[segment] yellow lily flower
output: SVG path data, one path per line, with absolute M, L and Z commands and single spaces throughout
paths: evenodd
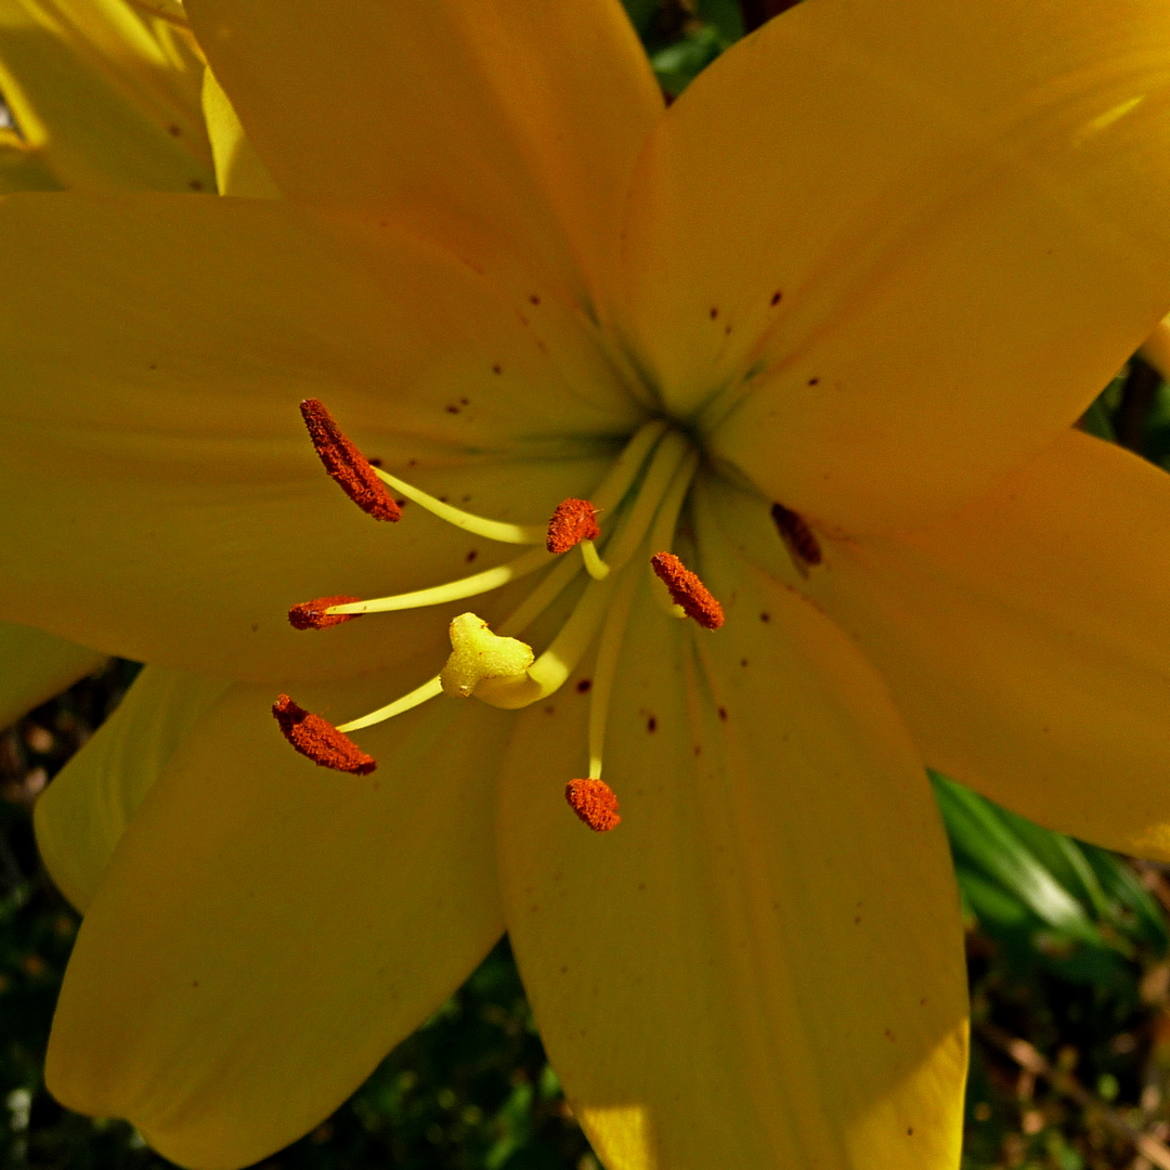
M 214 190 L 211 151 L 200 110 L 203 66 L 179 5 L 172 0 L 136 4 L 129 0 L 0 0 L 0 90 L 20 128 L 0 126 L 0 192 L 71 187 L 99 190 L 122 190 L 140 187 L 164 190 Z M 34 706 L 100 666 L 105 656 L 83 646 L 25 627 L 0 623 L 0 726 L 6 726 Z
M 39 837 L 55 877 L 86 914 L 58 1009 L 46 1076 L 67 1105 L 131 1118 L 166 1156 L 196 1168 L 239 1167 L 309 1130 L 448 995 L 506 928 L 549 1052 L 586 1133 L 609 1169 L 694 1166 L 939 1168 L 957 1166 L 966 1038 L 961 933 L 948 853 L 922 766 L 929 763 L 1046 823 L 1119 848 L 1170 859 L 1166 761 L 1170 485 L 1159 470 L 1067 428 L 1170 303 L 1170 10 L 1155 1 L 967 4 L 809 0 L 734 47 L 666 110 L 617 2 L 406 0 L 393 4 L 188 0 L 193 30 L 281 198 L 14 196 L 0 205 L 0 262 L 17 290 L 0 316 L 8 417 L 1 440 L 7 546 L 27 551 L 0 576 L 0 596 L 10 617 L 150 663 L 128 700 L 40 803 Z M 408 504 L 397 527 L 373 523 L 326 484 L 294 412 L 301 399 L 318 452 L 354 495 L 390 515 L 382 481 L 315 403 L 326 404 Z M 277 692 L 283 729 L 302 749 L 367 774 L 326 774 L 292 753 L 267 714 Z M 553 513 L 591 541 L 557 555 L 538 544 Z M 431 586 L 506 564 L 469 618 L 468 586 Z M 387 613 L 350 622 L 340 599 L 385 596 Z M 408 711 L 372 726 L 361 715 L 402 694 Z M 533 544 L 516 558 L 494 550 L 497 539 Z M 400 607 L 444 598 L 436 614 Z

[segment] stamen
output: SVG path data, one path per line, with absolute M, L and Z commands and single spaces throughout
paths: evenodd
M 535 548 L 508 562 L 466 577 L 423 589 L 376 599 L 350 600 L 332 607 L 335 615 L 351 615 L 392 612 L 444 604 L 489 592 L 549 565 L 548 555 L 543 548 Z
M 287 695 L 282 693 L 273 705 L 272 712 L 284 736 L 294 749 L 320 766 L 347 773 L 365 775 L 375 770 L 377 764 L 374 758 L 361 751 L 351 740 L 326 720 L 302 708 Z
M 342 613 L 335 614 L 327 612 L 333 606 L 359 601 L 359 598 L 349 595 L 336 595 L 312 600 L 294 605 L 288 610 L 288 618 L 291 625 L 299 630 L 328 628 L 354 619 L 362 615 Z
M 720 628 L 725 620 L 722 607 L 702 582 L 698 576 L 686 568 L 678 557 L 668 552 L 661 552 L 651 556 L 651 564 L 655 573 L 668 589 L 673 601 L 683 609 L 686 614 L 704 628 L 712 630 Z
M 773 503 L 771 507 L 771 517 L 784 543 L 798 568 L 803 571 L 806 567 L 819 565 L 822 561 L 823 555 L 819 542 L 811 528 L 802 516 L 778 503 Z
M 567 498 L 558 504 L 549 522 L 546 537 L 546 547 L 549 553 L 560 555 L 572 549 L 583 541 L 594 541 L 600 537 L 600 528 L 596 520 L 596 509 L 590 501 L 577 498 Z
M 545 535 L 544 529 L 537 525 L 524 525 L 494 520 L 460 509 L 425 492 L 414 485 L 379 468 L 373 468 L 374 472 L 380 480 L 400 495 L 412 501 L 444 522 L 485 539 L 497 542 L 525 545 L 535 545 L 543 543 Z
M 622 819 L 618 812 L 619 803 L 615 793 L 604 781 L 596 778 L 570 780 L 564 789 L 566 800 L 581 821 L 595 832 L 606 832 L 616 828 Z
M 365 512 L 378 520 L 397 521 L 402 516 L 398 505 L 383 486 L 371 464 L 344 434 L 323 404 L 317 399 L 307 399 L 300 403 L 301 414 L 314 447 L 325 469 L 347 496 Z

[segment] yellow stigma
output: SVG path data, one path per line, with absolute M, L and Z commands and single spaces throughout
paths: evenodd
M 448 696 L 467 697 L 473 694 L 482 682 L 493 680 L 523 682 L 527 677 L 526 672 L 536 658 L 530 646 L 519 639 L 497 635 L 492 632 L 487 622 L 473 613 L 466 612 L 450 621 L 449 630 L 452 651 L 440 674 L 442 689 Z

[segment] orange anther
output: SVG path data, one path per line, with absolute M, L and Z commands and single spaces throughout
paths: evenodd
M 696 574 L 687 569 L 678 557 L 668 552 L 662 552 L 651 556 L 651 564 L 656 575 L 666 586 L 674 603 L 680 606 L 688 616 L 704 628 L 712 630 L 717 629 L 724 624 L 724 613 L 722 607 Z
M 329 614 L 325 612 L 330 607 L 359 601 L 360 598 L 348 595 L 337 595 L 312 600 L 294 605 L 288 610 L 288 618 L 291 625 L 298 630 L 329 628 L 365 615 L 359 614 Z
M 272 712 L 284 736 L 294 749 L 320 766 L 347 773 L 365 775 L 375 770 L 376 764 L 374 758 L 361 751 L 351 740 L 326 720 L 302 708 L 287 695 L 281 694 L 273 705 Z
M 773 503 L 771 507 L 771 517 L 781 537 L 798 567 L 819 565 L 823 558 L 821 547 L 811 528 L 802 516 L 778 503 Z
M 596 508 L 589 500 L 568 498 L 558 504 L 548 524 L 546 546 L 550 553 L 561 554 L 570 550 L 585 540 L 596 540 L 600 535 L 600 529 L 596 519 Z
M 616 795 L 607 783 L 597 778 L 572 779 L 565 787 L 565 798 L 580 820 L 595 832 L 607 832 L 617 827 L 622 819 L 618 812 L 619 803 Z
M 371 464 L 344 434 L 326 408 L 318 399 L 306 399 L 300 405 L 300 410 L 313 445 L 325 469 L 350 499 L 369 515 L 379 520 L 398 521 L 402 511 L 377 476 Z

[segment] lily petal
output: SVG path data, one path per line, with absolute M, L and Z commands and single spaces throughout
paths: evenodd
M 1159 0 L 1132 0 L 1104 11 L 1096 0 L 978 7 L 911 0 L 892 9 L 860 0 L 816 0 L 784 14 L 716 60 L 667 113 L 640 166 L 626 236 L 636 335 L 671 410 L 701 410 L 713 450 L 748 476 L 770 498 L 848 531 L 905 526 L 924 513 L 941 514 L 972 497 L 1073 422 L 1167 308 L 1170 268 L 1170 10 Z
M 361 779 L 323 772 L 291 753 L 267 715 L 270 693 L 237 687 L 207 713 L 152 788 L 120 845 L 85 919 L 67 973 L 50 1043 L 46 1075 L 53 1092 L 67 1105 L 88 1112 L 129 1117 L 164 1155 L 182 1164 L 213 1170 L 250 1164 L 312 1128 L 352 1091 L 392 1046 L 418 1027 L 479 961 L 502 931 L 490 831 L 495 756 L 507 731 L 507 717 L 485 707 L 440 703 L 362 735 L 380 758 L 380 771 Z M 375 688 L 369 682 L 339 691 L 346 702 L 371 703 Z
M 935 526 L 891 536 L 825 543 L 825 564 L 810 572 L 806 588 L 848 630 L 888 679 L 899 708 L 929 764 L 1042 824 L 1128 853 L 1170 860 L 1170 803 L 1165 776 L 1166 730 L 1170 725 L 1170 617 L 1164 595 L 1170 575 L 1170 476 L 1128 453 L 1078 432 L 1069 432 L 1025 469 L 1005 480 L 989 495 Z
M 504 772 L 499 839 L 508 929 L 545 1043 L 575 1112 L 609 1170 L 727 1166 L 831 1166 L 838 1170 L 957 1166 L 965 1045 L 962 943 L 951 865 L 925 776 L 881 685 L 854 649 L 815 610 L 752 569 L 742 576 L 713 525 L 701 525 L 703 577 L 725 603 L 728 621 L 716 634 L 674 623 L 643 595 L 626 642 L 610 720 L 605 776 L 621 800 L 622 824 L 602 837 L 586 831 L 565 806 L 559 789 L 578 770 L 586 703 L 575 695 L 522 718 Z
M 26 139 L 53 177 L 51 185 L 112 191 L 130 188 L 183 191 L 214 189 L 210 150 L 200 115 L 199 98 L 203 66 L 188 32 L 167 21 L 135 10 L 126 0 L 88 0 L 83 6 L 63 0 L 0 0 L 0 87 Z
M 114 850 L 143 798 L 195 725 L 228 687 L 228 683 L 147 665 L 113 714 L 47 788 L 36 804 L 36 828 L 39 851 L 55 883 L 75 907 L 83 912 L 92 900 Z
M 277 198 L 280 193 L 267 169 L 248 140 L 227 95 L 208 68 L 205 73 L 202 95 L 203 109 L 215 162 L 217 190 L 221 195 L 242 197 Z
M 25 626 L 0 623 L 0 728 L 9 726 L 34 707 L 64 690 L 74 682 L 99 668 L 106 658 L 101 653 Z
M 193 0 L 186 6 L 211 64 L 239 112 L 247 132 L 282 189 L 293 197 L 434 226 L 482 259 L 485 240 L 542 266 L 547 278 L 581 295 L 593 295 L 602 254 L 616 239 L 615 226 L 641 139 L 661 112 L 662 102 L 642 48 L 617 0 L 535 5 L 528 0 L 404 0 L 388 5 L 336 0 L 327 7 L 284 0 L 258 0 L 243 7 L 225 0 Z
M 413 619 L 364 624 L 346 643 L 296 635 L 283 616 L 292 603 L 329 595 L 377 596 L 463 576 L 469 551 L 487 547 L 415 510 L 394 529 L 373 523 L 344 500 L 323 473 L 299 422 L 297 400 L 315 396 L 329 403 L 367 454 L 441 496 L 458 479 L 461 505 L 506 519 L 542 524 L 560 498 L 588 491 L 636 410 L 588 322 L 552 299 L 521 313 L 483 278 L 438 250 L 385 228 L 370 236 L 280 200 L 142 196 L 117 202 L 62 196 L 12 196 L 0 205 L 0 268 L 19 292 L 0 317 L 0 348 L 5 353 L 6 423 L 0 443 L 1 526 L 21 552 L 0 577 L 6 615 L 127 657 L 237 678 L 361 673 L 393 658 L 396 644 L 418 627 Z M 62 361 L 62 337 L 78 361 Z

